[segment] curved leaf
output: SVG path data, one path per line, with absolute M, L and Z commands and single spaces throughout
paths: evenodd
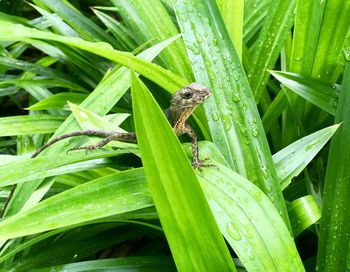
M 196 80 L 211 88 L 213 95 L 204 106 L 206 113 L 211 134 L 214 142 L 226 159 L 230 167 L 256 184 L 269 196 L 283 216 L 285 223 L 289 225 L 287 212 L 267 140 L 255 102 L 252 96 L 251 90 L 243 68 L 228 34 L 215 1 L 192 1 L 176 0 L 175 5 L 176 13 L 192 65 Z
M 280 178 L 282 190 L 286 188 L 291 181 L 291 179 L 301 173 L 301 172 L 306 166 L 316 155 L 333 135 L 336 131 L 340 125 L 334 125 L 329 127 L 328 127 L 309 135 L 302 138 L 286 147 L 277 153 L 273 155 L 273 158 L 279 178 Z
M 26 115 L 22 116 L 18 116 L 4 117 L 0 118 L 0 136 L 6 136 L 27 135 L 39 134 L 52 133 L 61 125 L 65 118 L 61 116 L 45 115 Z
M 125 171 L 99 178 L 73 188 L 43 201 L 27 211 L 21 212 L 7 219 L 0 222 L 0 239 L 3 240 L 31 234 L 38 233 L 57 228 L 68 226 L 75 224 L 139 209 L 153 205 L 151 197 L 147 194 L 146 181 L 142 169 L 136 169 Z
M 296 237 L 306 229 L 318 221 L 321 217 L 321 211 L 312 195 L 307 195 L 309 196 L 302 197 L 295 200 L 287 205 L 293 231 L 294 236 Z
M 306 78 L 294 73 L 285 72 L 281 71 L 270 71 L 270 73 L 284 85 L 294 92 L 308 101 L 314 104 L 330 114 L 334 115 L 337 107 L 340 90 L 339 85 L 335 84 L 326 83 L 319 80 L 310 78 Z
M 149 93 L 146 86 L 132 73 L 132 91 L 135 125 L 141 156 L 150 190 L 163 228 L 171 249 L 178 270 L 189 271 L 195 270 L 204 271 L 235 271 L 234 265 L 227 248 L 216 224 L 205 197 L 192 168 L 181 146 L 179 141 L 166 118 L 159 107 Z

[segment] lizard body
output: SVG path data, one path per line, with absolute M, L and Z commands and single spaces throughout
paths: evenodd
M 197 83 L 192 83 L 173 93 L 170 103 L 169 111 L 171 124 L 177 136 L 187 134 L 192 140 L 193 149 L 197 150 L 193 152 L 194 158 L 192 165 L 195 167 L 201 167 L 196 163 L 199 163 L 198 154 L 197 136 L 191 127 L 187 124 L 187 120 L 195 109 L 211 95 L 211 93 L 209 89 Z M 79 149 L 91 150 L 103 147 L 111 141 L 119 141 L 137 143 L 137 139 L 134 132 L 125 133 L 117 132 L 110 132 L 95 130 L 83 130 L 64 134 L 55 138 L 48 142 L 36 151 L 30 158 L 34 158 L 51 145 L 59 141 L 72 137 L 84 135 L 101 137 L 105 138 L 103 140 L 94 145 L 86 146 L 70 149 L 71 150 L 81 150 Z
M 198 83 L 192 83 L 173 93 L 170 103 L 169 111 L 171 124 L 177 136 L 180 136 L 186 134 L 192 139 L 192 150 L 193 156 L 192 165 L 195 169 L 203 166 L 203 162 L 198 157 L 198 143 L 197 136 L 192 128 L 188 125 L 187 120 L 196 108 L 210 96 L 211 92 L 208 88 L 203 86 Z M 34 158 L 47 148 L 53 144 L 64 139 L 82 135 L 102 137 L 104 139 L 94 145 L 85 146 L 68 150 L 78 150 L 80 149 L 91 150 L 103 147 L 111 141 L 117 140 L 118 141 L 137 143 L 137 139 L 134 132 L 125 133 L 115 132 L 110 132 L 95 130 L 85 130 L 81 131 L 77 131 L 61 135 L 49 141 L 36 151 L 30 158 Z M 16 184 L 15 184 L 4 204 L 1 214 L 2 216 L 13 194 L 16 187 Z

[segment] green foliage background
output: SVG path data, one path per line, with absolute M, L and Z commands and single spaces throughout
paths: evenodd
M 0 1 L 0 199 L 3 206 L 13 185 L 18 184 L 0 223 L 0 271 L 165 271 L 350 271 L 350 216 L 350 171 L 348 164 L 350 157 L 350 85 L 349 2 L 342 0 L 315 1 L 253 0 L 201 0 L 98 1 L 34 0 L 29 2 Z M 191 148 L 187 137 L 177 138 L 162 112 L 168 106 L 171 93 L 196 80 L 211 89 L 213 94 L 193 115 L 189 122 L 201 139 L 199 150 L 202 159 L 209 158 L 210 166 L 196 171 L 190 166 Z M 30 159 L 30 155 L 51 138 L 73 131 L 85 129 L 120 131 L 137 131 L 138 144 L 114 142 L 100 150 L 65 153 L 69 148 L 95 143 L 99 139 L 83 137 L 67 139 L 52 146 L 35 159 Z

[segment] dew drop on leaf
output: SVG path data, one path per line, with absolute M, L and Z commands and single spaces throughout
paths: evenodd
M 219 119 L 219 117 L 217 113 L 213 113 L 215 114 L 212 114 L 212 118 L 214 121 L 218 121 Z
M 233 224 L 229 224 L 227 227 L 227 231 L 230 236 L 235 240 L 238 241 L 242 239 L 242 238 L 238 230 Z

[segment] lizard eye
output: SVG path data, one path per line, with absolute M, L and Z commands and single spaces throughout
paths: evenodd
M 193 93 L 191 92 L 187 92 L 183 93 L 182 97 L 186 99 L 189 99 L 193 97 Z

